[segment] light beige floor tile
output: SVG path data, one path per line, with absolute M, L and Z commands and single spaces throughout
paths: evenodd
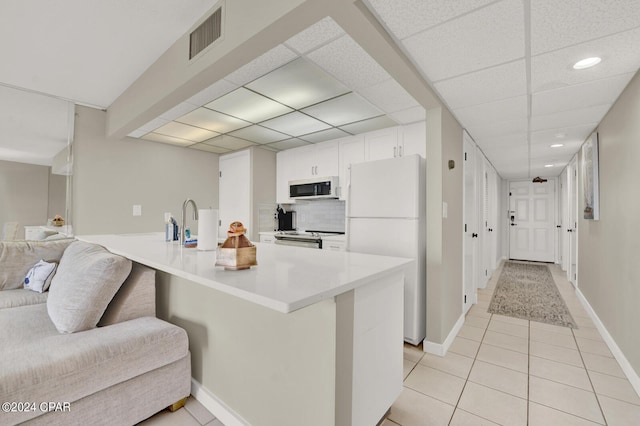
M 423 350 L 410 344 L 404 343 L 403 352 L 403 358 L 415 363 L 419 362 L 424 354 Z
M 574 335 L 579 338 L 589 339 L 599 341 L 604 341 L 599 331 L 595 328 L 584 327 L 573 330 Z
M 576 323 L 579 328 L 597 328 L 591 319 L 592 318 L 578 317 L 574 317 L 574 319 Z
M 626 376 L 615 358 L 584 352 L 581 354 L 587 370 L 606 374 L 622 378 L 626 378 Z
M 484 336 L 485 330 L 481 328 L 473 327 L 467 325 L 463 325 L 459 331 L 458 336 L 473 340 L 480 342 Z
M 403 380 L 406 379 L 406 378 L 416 365 L 417 363 L 411 361 L 405 358 L 404 360 L 403 358 Z
M 479 360 L 507 368 L 525 373 L 528 371 L 528 356 L 525 354 L 490 345 L 482 344 L 478 352 L 477 360 Z
M 488 329 L 483 340 L 483 344 L 488 344 L 519 352 L 526 354 L 529 352 L 529 344 L 528 339 L 525 339 L 501 333 L 494 332 L 489 330 Z
M 215 416 L 205 407 L 197 400 L 191 395 L 187 400 L 185 407 L 190 414 L 202 425 L 204 425 L 214 420 Z
M 623 426 L 640 425 L 640 406 L 628 403 L 604 396 L 599 396 L 599 400 L 608 426 Z
M 546 343 L 552 345 L 559 346 L 571 349 L 578 350 L 577 345 L 574 336 L 571 334 L 563 334 L 552 332 L 537 328 L 531 328 L 531 340 Z
M 587 391 L 533 376 L 530 376 L 529 385 L 529 400 L 580 417 L 596 422 L 600 423 L 604 422 L 595 394 L 593 392 Z
M 532 402 L 529 402 L 529 426 L 594 426 L 600 424 L 578 417 L 574 416 L 564 412 Z
M 550 332 L 558 333 L 559 334 L 572 335 L 572 329 L 568 327 L 564 327 L 545 323 L 534 321 L 530 321 L 530 325 L 531 329 L 538 329 Z
M 461 397 L 458 407 L 468 412 L 495 422 L 499 424 L 514 426 L 527 424 L 527 401 L 523 399 L 471 382 L 468 382 Z
M 469 376 L 469 381 L 525 399 L 528 397 L 528 375 L 523 373 L 478 360 L 476 360 Z
M 479 348 L 480 342 L 468 339 L 459 336 L 454 339 L 451 345 L 448 352 L 453 352 L 468 357 L 475 358 Z
M 633 404 L 640 405 L 640 399 L 627 378 L 620 378 L 591 371 L 589 375 L 593 384 L 596 394 L 603 395 L 624 401 Z
M 450 426 L 492 426 L 498 424 L 488 420 L 467 412 L 459 408 L 457 408 L 454 413 L 453 417 L 449 425 Z
M 512 324 L 524 326 L 528 326 L 529 322 L 528 320 L 501 315 L 497 314 L 492 315 L 492 320 L 500 321 L 505 322 Z
M 477 304 L 476 304 L 471 307 L 467 313 L 467 316 L 473 316 L 490 319 L 492 314 L 488 312 L 487 311 L 487 310 L 477 306 Z
M 533 356 L 529 358 L 529 374 L 535 376 L 565 384 L 583 389 L 588 391 L 592 391 L 592 386 L 586 371 L 583 367 L 579 367 Z
M 473 363 L 473 359 L 450 351 L 443 357 L 427 353 L 420 362 L 420 364 L 429 367 L 454 375 L 463 379 L 467 379 Z
M 395 402 L 391 408 L 388 419 L 403 426 L 447 425 L 454 411 L 454 407 L 445 403 L 405 387 L 400 396 Z
M 395 426 L 399 424 L 392 421 L 387 418 L 388 419 L 384 419 L 380 426 Z
M 490 319 L 488 318 L 479 317 L 471 315 L 469 315 L 465 317 L 464 325 L 467 325 L 479 328 L 486 329 L 489 323 Z
M 510 323 L 498 320 L 492 320 L 488 326 L 488 330 L 526 339 L 529 338 L 529 328 L 527 324 L 527 326 L 515 324 Z
M 220 420 L 216 419 L 215 419 L 209 423 L 206 424 L 206 426 L 225 426 Z
M 580 354 L 577 350 L 570 349 L 534 341 L 530 341 L 530 355 L 565 363 L 579 367 L 583 366 L 582 360 Z
M 599 355 L 604 356 L 613 357 L 613 355 L 604 341 L 598 341 L 576 337 L 576 339 L 580 352 L 585 352 Z
M 138 424 L 141 426 L 173 426 L 177 425 L 186 426 L 201 426 L 200 423 L 185 409 L 183 408 L 173 412 L 165 410 Z
M 454 406 L 458 400 L 465 384 L 465 380 L 447 373 L 442 372 L 438 370 L 418 364 L 404 382 L 404 386 Z

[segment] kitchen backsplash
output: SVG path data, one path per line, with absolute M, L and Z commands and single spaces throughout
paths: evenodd
M 295 205 L 292 205 L 292 210 L 296 211 L 297 230 L 316 230 L 338 232 L 345 232 L 345 202 L 338 200 L 314 200 L 312 201 L 302 202 L 298 201 Z

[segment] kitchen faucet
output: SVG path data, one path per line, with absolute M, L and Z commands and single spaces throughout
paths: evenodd
M 181 226 L 179 234 L 179 244 L 183 246 L 185 239 L 186 211 L 188 203 L 191 203 L 193 207 L 193 219 L 198 221 L 198 209 L 196 204 L 194 200 L 189 198 L 184 201 L 182 208 L 181 219 Z

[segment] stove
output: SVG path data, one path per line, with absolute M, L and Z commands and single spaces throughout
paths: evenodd
M 314 230 L 307 230 L 305 231 L 281 231 L 275 234 L 276 244 L 310 248 L 322 249 L 322 238 L 328 236 L 339 235 L 343 235 L 345 232 L 338 232 Z

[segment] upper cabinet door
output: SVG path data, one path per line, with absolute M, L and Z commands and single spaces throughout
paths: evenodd
M 402 144 L 399 144 L 399 150 L 400 156 L 404 156 L 413 154 L 417 154 L 426 159 L 426 122 L 422 121 L 422 122 L 415 123 L 408 125 L 402 127 Z
M 393 127 L 369 133 L 364 135 L 365 147 L 365 157 L 367 161 L 371 161 L 397 157 L 399 156 L 398 137 L 399 127 Z
M 314 150 L 313 155 L 315 159 L 315 172 L 314 176 L 320 176 L 324 177 L 329 176 L 339 176 L 339 145 L 338 141 L 329 141 L 314 145 L 315 150 Z

